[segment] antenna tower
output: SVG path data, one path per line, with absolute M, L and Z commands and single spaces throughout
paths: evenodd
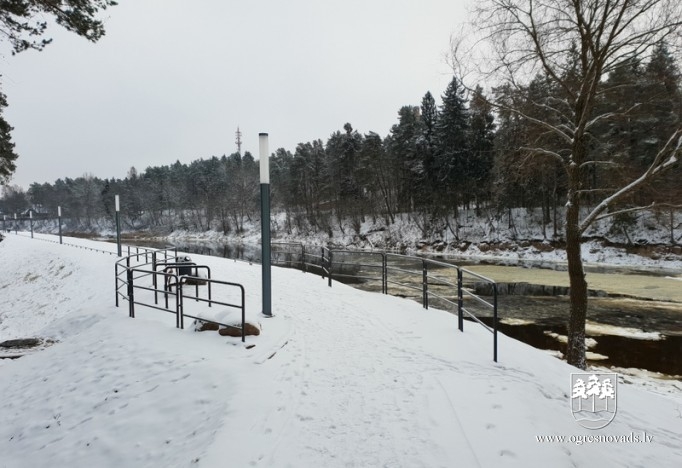
M 236 138 L 235 143 L 236 143 L 239 155 L 240 153 L 241 155 L 241 148 L 242 142 L 241 138 L 242 134 L 238 126 L 236 133 L 235 132 Z

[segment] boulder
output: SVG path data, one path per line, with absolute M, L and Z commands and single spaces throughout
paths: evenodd
M 242 337 L 242 331 L 240 326 L 227 326 L 219 329 L 218 332 L 222 336 Z M 246 321 L 244 329 L 246 335 L 258 336 L 260 333 L 260 328 Z
M 9 348 L 19 348 L 34 347 L 38 346 L 43 342 L 37 338 L 24 338 L 22 339 L 17 339 L 7 340 L 0 343 L 0 347 Z
M 201 332 L 206 331 L 214 331 L 219 330 L 219 325 L 215 323 L 211 322 L 207 322 L 199 321 L 195 326 L 195 331 Z

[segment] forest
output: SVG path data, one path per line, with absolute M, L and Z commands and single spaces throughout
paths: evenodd
M 547 240 L 562 241 L 562 208 L 567 202 L 567 173 L 555 159 L 542 156 L 555 146 L 559 153 L 563 145 L 535 122 L 539 120 L 552 123 L 558 115 L 547 110 L 565 98 L 563 90 L 544 74 L 538 74 L 525 86 L 501 85 L 486 93 L 480 86 L 470 90 L 455 76 L 441 96 L 440 106 L 429 91 L 422 97 L 420 105 L 405 105 L 398 110 L 398 119 L 385 138 L 373 132 L 360 133 L 349 123 L 326 138 L 298 144 L 294 150 L 279 148 L 270 156 L 272 208 L 285 216 L 284 230 L 304 236 L 337 231 L 359 234 L 364 221 L 390 226 L 398 216 L 407 216 L 425 239 L 460 239 L 460 214 L 463 209 L 503 220 L 515 207 L 539 211 L 543 234 Z M 259 164 L 249 152 L 235 153 L 137 170 L 133 166 L 125 178 L 101 179 L 88 174 L 74 179 L 61 178 L 52 183 L 34 183 L 26 190 L 9 184 L 3 187 L 0 210 L 8 219 L 31 208 L 42 217 L 56 217 L 59 206 L 70 231 L 97 232 L 114 223 L 114 195 L 120 195 L 123 229 L 161 235 L 180 229 L 199 232 L 212 230 L 225 234 L 240 234 L 247 223 L 259 220 Z M 628 183 L 644 170 L 682 121 L 682 93 L 679 65 L 662 42 L 645 62 L 635 58 L 625 60 L 600 81 L 596 114 L 610 116 L 590 128 L 587 166 L 580 177 L 582 202 L 586 207 Z M 619 201 L 611 219 L 614 226 L 635 222 L 638 207 L 645 207 L 668 219 L 669 243 L 679 243 L 682 235 L 674 214 L 682 208 L 679 160 L 671 170 Z M 525 109 L 523 114 L 508 111 L 502 103 L 514 103 L 511 107 Z

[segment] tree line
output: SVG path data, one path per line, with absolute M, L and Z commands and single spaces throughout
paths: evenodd
M 385 138 L 373 132 L 361 134 L 348 123 L 327 138 L 298 144 L 293 152 L 281 147 L 271 155 L 272 205 L 285 214 L 285 229 L 303 234 L 338 229 L 359 234 L 362 223 L 368 220 L 392 224 L 398 215 L 408 214 L 426 238 L 440 235 L 447 229 L 455 240 L 459 234 L 459 211 L 463 209 L 483 210 L 493 216 L 502 216 L 512 208 L 540 209 L 547 238 L 561 238 L 561 209 L 567 197 L 567 171 L 552 158 L 528 157 L 535 147 L 549 153 L 556 137 L 535 124 L 533 119 L 556 120 L 556 113 L 544 110 L 543 103 L 562 102 L 562 91 L 546 75 L 538 74 L 525 86 L 499 86 L 487 97 L 480 86 L 467 90 L 455 76 L 442 95 L 440 106 L 429 91 L 424 95 L 419 106 L 407 105 L 399 108 L 397 121 Z M 242 232 L 247 221 L 259 218 L 258 163 L 249 152 L 148 168 L 141 173 L 132 167 L 125 178 L 101 179 L 90 175 L 31 185 L 26 193 L 16 186 L 6 186 L 0 204 L 3 213 L 18 213 L 31 207 L 55 216 L 59 205 L 75 229 L 96 230 L 114 218 L 114 194 L 121 195 L 121 213 L 127 228 L 163 232 L 181 229 L 196 231 L 216 230 L 225 233 Z M 645 168 L 681 121 L 682 97 L 679 67 L 663 42 L 645 64 L 636 59 L 624 61 L 603 80 L 598 106 L 603 114 L 613 109 L 628 109 L 590 131 L 588 161 L 596 161 L 582 177 L 581 183 L 587 204 L 623 184 Z M 619 208 L 652 204 L 674 207 L 682 194 L 682 186 L 671 174 L 621 200 Z M 532 120 L 495 103 L 511 103 L 533 115 Z M 634 215 L 625 213 L 613 221 L 626 224 Z

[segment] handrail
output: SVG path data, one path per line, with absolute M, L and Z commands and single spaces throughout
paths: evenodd
M 185 295 L 182 287 L 178 287 L 180 296 L 179 300 L 180 306 L 180 328 L 184 328 L 184 316 L 216 324 L 220 326 L 230 327 L 231 325 L 215 321 L 211 321 L 207 319 L 184 313 L 184 298 L 194 299 L 201 302 L 207 302 L 210 308 L 212 304 L 222 305 L 227 307 L 238 308 L 241 312 L 241 340 L 245 343 L 245 290 L 243 285 L 237 283 L 222 281 L 218 280 L 187 276 L 180 276 L 180 283 L 185 282 L 189 279 L 201 279 L 206 281 L 210 284 L 218 284 L 240 288 L 241 304 L 233 304 L 215 300 L 210 298 L 206 299 L 198 297 L 198 289 L 196 297 Z
M 435 298 L 447 304 L 456 306 L 459 330 L 463 332 L 463 320 L 465 315 L 480 324 L 493 333 L 493 360 L 497 362 L 498 291 L 497 282 L 485 276 L 449 263 L 426 258 L 388 252 L 358 251 L 335 249 L 323 246 L 319 248 L 319 255 L 307 249 L 304 244 L 291 242 L 273 242 L 272 246 L 295 247 L 295 252 L 273 250 L 272 254 L 294 254 L 299 256 L 301 269 L 305 272 L 311 271 L 320 273 L 323 278 L 328 278 L 328 286 L 332 286 L 333 277 L 347 278 L 351 277 L 363 280 L 380 280 L 382 293 L 389 294 L 388 285 L 393 284 L 404 288 L 422 292 L 422 307 L 429 309 L 429 298 Z M 128 255 L 115 262 L 115 296 L 117 308 L 121 297 L 129 301 L 130 316 L 134 318 L 134 308 L 135 304 L 169 311 L 168 295 L 177 296 L 176 305 L 177 324 L 180 328 L 183 324 L 182 301 L 182 284 L 187 284 L 185 278 L 206 281 L 209 287 L 208 299 L 199 298 L 198 283 L 196 287 L 196 296 L 183 296 L 210 304 L 219 303 L 212 298 L 211 285 L 215 283 L 228 284 L 211 279 L 209 267 L 192 263 L 168 262 L 168 252 L 173 251 L 175 255 L 172 259 L 177 261 L 177 248 L 159 249 L 126 246 Z M 492 287 L 492 303 L 464 287 L 464 276 L 474 278 L 487 283 Z M 185 276 L 156 271 L 158 266 L 180 268 L 184 266 L 191 266 L 196 274 L 198 268 L 207 269 L 209 278 Z M 469 306 L 465 307 L 465 297 L 486 308 L 493 309 L 492 326 L 486 325 Z M 334 262 L 334 256 L 380 256 L 381 264 L 374 264 L 363 262 Z M 134 288 L 154 291 L 154 305 L 139 303 L 134 300 Z M 174 294 L 165 287 L 162 291 L 158 289 L 157 278 L 159 274 L 176 279 L 178 291 Z M 430 274 L 429 267 L 454 270 L 457 277 L 456 284 L 441 275 Z M 407 275 L 413 275 L 420 280 L 409 283 L 389 279 L 389 272 L 398 272 Z M 333 270 L 341 264 L 352 265 L 365 270 L 365 274 L 349 274 Z M 151 288 L 135 285 L 135 281 L 149 275 L 153 276 L 153 284 Z M 453 288 L 456 293 L 456 302 L 438 292 L 437 288 Z M 391 265 L 390 260 L 415 262 L 415 269 Z M 64 245 L 115 255 L 117 253 L 68 243 Z M 165 308 L 158 307 L 158 292 L 163 292 L 165 299 Z M 373 277 L 366 270 L 380 270 L 380 278 Z M 166 261 L 158 262 L 157 257 L 162 253 Z M 293 266 L 294 260 L 287 260 L 288 266 Z M 151 271 L 141 268 L 151 264 Z M 130 265 L 133 258 L 138 262 L 134 265 Z M 50 239 L 37 239 L 49 242 L 55 242 Z M 144 256 L 144 263 L 140 262 L 140 256 Z M 135 272 L 142 274 L 135 278 Z M 121 291 L 125 286 L 127 294 Z M 149 255 L 153 258 L 150 264 Z
M 115 262 L 115 280 L 116 306 L 119 307 L 119 298 L 123 298 L 129 302 L 129 317 L 135 318 L 135 305 L 176 314 L 176 328 L 184 328 L 184 316 L 226 327 L 233 325 L 227 324 L 185 313 L 184 299 L 193 299 L 197 302 L 206 303 L 210 308 L 214 304 L 241 309 L 241 319 L 242 341 L 245 342 L 245 290 L 241 284 L 212 279 L 210 267 L 206 265 L 198 265 L 194 262 L 178 262 L 177 248 L 151 249 L 144 254 L 134 253 Z M 215 299 L 212 293 L 213 285 L 220 285 L 240 288 L 240 303 L 236 304 Z M 146 291 L 154 293 L 154 303 L 143 301 L 136 298 L 135 291 Z M 193 280 L 195 281 L 195 296 L 187 294 L 182 286 Z M 199 296 L 199 281 L 208 284 L 208 293 L 206 298 Z M 151 262 L 134 264 L 134 259 L 140 260 L 140 255 L 145 255 L 145 260 L 149 260 L 148 253 L 152 258 Z M 192 275 L 181 275 L 178 268 L 189 267 L 192 271 Z M 139 284 L 139 280 L 148 277 L 152 278 L 151 285 Z M 164 305 L 158 305 L 158 293 L 164 294 Z M 158 283 L 157 279 L 159 275 L 164 278 L 162 288 Z M 202 277 L 197 273 L 202 270 L 207 271 L 207 277 Z M 169 301 L 169 297 L 175 297 L 174 307 Z M 156 261 L 161 254 L 164 261 Z M 175 293 L 168 285 L 175 285 Z M 120 291 L 125 287 L 125 293 Z M 171 251 L 174 255 L 170 256 Z
M 498 292 L 496 282 L 492 279 L 450 263 L 423 257 L 387 252 L 345 250 L 322 247 L 317 266 L 321 268 L 323 277 L 328 277 L 330 288 L 333 278 L 354 278 L 362 280 L 381 281 L 382 294 L 389 294 L 389 285 L 396 285 L 404 289 L 422 292 L 421 303 L 424 308 L 429 309 L 429 299 L 433 298 L 455 307 L 458 318 L 458 329 L 463 332 L 464 315 L 481 324 L 493 334 L 493 360 L 497 362 L 497 342 L 498 306 L 497 299 Z M 272 243 L 272 245 L 294 249 L 276 252 L 299 256 L 301 268 L 304 272 L 309 271 L 310 264 L 307 259 L 316 257 L 303 244 L 291 242 Z M 472 277 L 492 285 L 492 303 L 465 288 L 464 278 Z M 465 299 L 471 299 L 479 305 L 492 310 L 492 326 L 486 325 L 469 305 L 465 306 Z M 381 257 L 381 263 L 372 264 L 362 260 L 352 261 L 353 256 L 359 257 L 376 256 Z M 440 274 L 436 275 L 431 272 L 433 267 L 455 272 L 456 280 Z M 393 279 L 391 274 L 402 274 L 407 277 L 413 276 L 413 281 L 408 282 Z M 351 265 L 359 269 L 358 273 L 345 273 L 339 270 L 343 266 Z M 452 290 L 453 298 L 448 298 L 441 292 L 443 288 Z M 371 276 L 371 271 L 380 271 L 380 277 Z M 399 264 L 406 262 L 412 263 L 413 268 Z M 343 257 L 345 261 L 339 261 L 338 257 Z M 292 266 L 293 262 L 289 261 L 287 266 Z M 351 261 L 346 260 L 350 257 Z

